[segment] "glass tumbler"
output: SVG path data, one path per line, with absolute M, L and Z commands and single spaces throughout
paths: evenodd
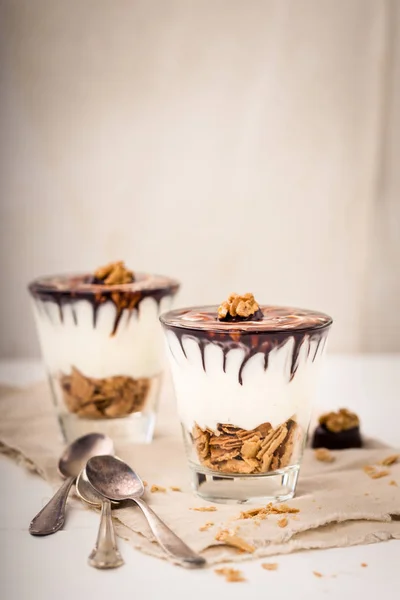
M 166 341 L 178 409 L 195 492 L 209 501 L 219 502 L 282 501 L 292 498 L 295 492 L 299 469 L 310 420 L 314 394 L 332 320 L 329 316 L 318 312 L 288 307 L 261 306 L 262 318 L 256 321 L 222 322 L 217 319 L 217 306 L 202 306 L 170 311 L 161 315 Z
M 155 422 L 161 378 L 164 365 L 164 342 L 158 315 L 169 308 L 179 287 L 178 281 L 162 276 L 138 273 L 132 283 L 109 285 L 93 283 L 90 274 L 56 276 L 36 279 L 29 286 L 40 345 L 59 421 L 65 441 L 69 442 L 82 435 L 95 431 L 126 442 L 146 443 L 152 440 Z

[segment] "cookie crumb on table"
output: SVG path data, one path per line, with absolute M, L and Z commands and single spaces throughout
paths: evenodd
M 261 566 L 264 569 L 270 571 L 274 571 L 278 569 L 278 563 L 262 563 Z
M 214 525 L 214 522 L 209 521 L 204 524 L 204 525 L 199 528 L 199 531 L 206 531 Z
M 400 455 L 398 454 L 393 454 L 395 455 L 390 455 L 382 460 L 381 460 L 379 464 L 385 466 L 390 466 L 396 463 L 400 457 Z
M 322 462 L 327 462 L 329 463 L 334 461 L 335 460 L 335 456 L 331 453 L 329 449 L 325 448 L 318 448 L 314 450 L 314 455 L 316 459 Z
M 182 491 L 180 487 L 176 486 L 170 486 L 170 490 L 176 492 L 180 492 Z
M 374 479 L 378 479 L 386 476 L 390 474 L 390 471 L 387 469 L 377 470 L 376 466 L 369 465 L 365 465 L 363 468 L 364 472 L 371 478 Z
M 255 547 L 247 542 L 242 538 L 227 530 L 222 530 L 217 533 L 215 537 L 216 540 L 221 542 L 229 546 L 234 547 L 244 552 L 253 553 L 255 552 Z
M 398 485 L 396 481 L 395 480 L 391 480 L 389 483 L 389 485 L 398 487 Z
M 279 527 L 283 528 L 287 526 L 288 524 L 288 519 L 285 517 L 282 518 L 277 521 Z
M 323 577 L 322 573 L 321 573 L 317 571 L 313 571 L 314 576 L 318 578 L 322 578 Z
M 269 503 L 264 507 L 252 509 L 246 511 L 242 511 L 236 519 L 238 520 L 245 519 L 266 519 L 268 515 L 277 514 L 295 514 L 300 512 L 300 509 L 295 508 L 291 507 L 286 504 L 276 505 Z
M 361 563 L 361 567 L 367 567 L 368 566 L 367 563 L 363 563 L 365 562 Z
M 224 576 L 226 581 L 229 582 L 241 582 L 246 581 L 241 571 L 237 569 L 225 567 L 222 568 L 216 569 L 215 570 L 216 574 Z
M 151 494 L 152 493 L 161 492 L 166 492 L 166 488 L 162 486 L 156 485 L 152 485 L 150 489 Z
M 213 506 L 210 506 L 206 507 L 191 507 L 190 510 L 202 512 L 213 512 L 217 510 L 217 508 Z

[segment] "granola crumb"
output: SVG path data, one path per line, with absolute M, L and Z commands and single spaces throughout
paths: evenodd
M 167 491 L 165 487 L 157 485 L 152 485 L 150 489 L 150 492 L 153 493 L 161 492 L 164 493 Z
M 213 526 L 214 526 L 214 522 L 209 521 L 204 524 L 204 525 L 199 528 L 199 531 L 204 532 L 202 531 L 207 531 L 209 529 Z
M 364 568 L 368 566 L 368 564 L 364 562 L 362 564 L 361 562 L 361 567 L 365 567 Z
M 313 571 L 314 576 L 318 578 L 322 578 L 323 576 L 323 574 L 317 571 Z
M 216 540 L 222 542 L 227 545 L 234 547 L 242 551 L 250 553 L 255 553 L 255 547 L 250 544 L 243 539 L 227 530 L 222 530 L 217 533 L 215 537 Z
M 277 521 L 279 527 L 283 528 L 287 526 L 288 524 L 288 519 L 285 517 L 282 518 Z
M 389 483 L 389 485 L 398 487 L 398 485 L 396 481 L 395 480 L 391 480 Z
M 241 571 L 237 569 L 225 567 L 222 568 L 216 569 L 215 570 L 216 574 L 224 576 L 226 581 L 229 582 L 241 582 L 246 581 Z
M 190 510 L 202 512 L 213 512 L 217 510 L 217 508 L 213 506 L 210 506 L 206 507 L 191 507 Z
M 331 453 L 329 449 L 323 448 L 319 448 L 314 451 L 315 458 L 319 461 L 323 462 L 327 462 L 329 463 L 334 461 L 335 460 L 335 456 Z
M 364 495 L 364 496 L 368 496 L 371 494 L 369 492 L 365 492 Z
M 176 492 L 180 492 L 182 491 L 180 487 L 176 486 L 170 486 L 170 490 Z
M 222 302 L 218 309 L 218 320 L 229 320 L 235 318 L 247 318 L 256 314 L 260 310 L 258 304 L 255 300 L 253 294 L 247 293 L 243 295 L 239 295 L 235 293 L 231 293 L 227 301 Z
M 261 566 L 264 569 L 270 571 L 274 571 L 278 569 L 278 563 L 262 563 Z
M 387 457 L 380 461 L 378 464 L 385 466 L 390 466 L 396 463 L 400 457 L 400 455 L 399 454 L 395 454 Z

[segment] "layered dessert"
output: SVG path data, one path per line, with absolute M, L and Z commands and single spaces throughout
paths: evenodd
M 203 306 L 171 311 L 161 317 L 166 336 L 169 357 L 176 395 L 178 411 L 182 424 L 192 466 L 197 470 L 227 475 L 258 476 L 278 472 L 299 464 L 309 424 L 315 388 L 329 329 L 332 321 L 330 317 L 320 312 L 289 307 L 258 305 L 252 294 L 232 295 L 219 306 Z
M 167 277 L 133 272 L 125 267 L 124 262 L 116 262 L 97 269 L 94 273 L 48 277 L 35 280 L 28 286 L 33 299 L 34 313 L 43 356 L 50 378 L 56 401 L 62 417 L 71 416 L 79 420 L 108 420 L 136 415 L 150 415 L 154 413 L 163 366 L 163 343 L 159 315 L 170 308 L 172 300 L 179 286 L 177 281 Z M 65 430 L 66 424 L 65 417 L 62 421 Z

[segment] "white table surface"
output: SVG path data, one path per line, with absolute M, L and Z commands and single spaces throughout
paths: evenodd
M 382 600 L 400 600 L 400 540 L 350 548 L 302 552 L 270 559 L 279 563 L 279 568 L 275 573 L 262 570 L 259 559 L 238 565 L 247 579 L 247 583 L 227 583 L 211 569 L 200 571 L 188 571 L 134 551 L 124 540 L 118 540 L 126 565 L 114 571 L 98 571 L 88 566 L 87 557 L 95 541 L 99 517 L 90 511 L 69 510 L 66 528 L 54 535 L 41 538 L 29 536 L 28 528 L 29 521 L 50 498 L 50 487 L 37 476 L 28 473 L 5 457 L 0 457 L 1 496 L 0 505 L 0 600 L 62 600 L 72 598 L 90 600 L 155 598 L 173 600 L 189 597 L 193 600 L 224 598 L 243 600 L 249 594 L 276 600 L 336 598 L 341 600 L 372 599 L 383 593 Z M 318 395 L 318 411 L 343 406 L 353 409 L 361 415 L 364 433 L 378 437 L 400 447 L 400 355 L 366 355 L 362 356 L 329 356 Z M 38 361 L 0 361 L 0 382 L 15 385 L 25 385 L 43 379 L 43 368 Z M 325 577 L 316 578 L 312 571 L 320 571 Z M 362 562 L 368 563 L 368 568 L 361 568 Z

